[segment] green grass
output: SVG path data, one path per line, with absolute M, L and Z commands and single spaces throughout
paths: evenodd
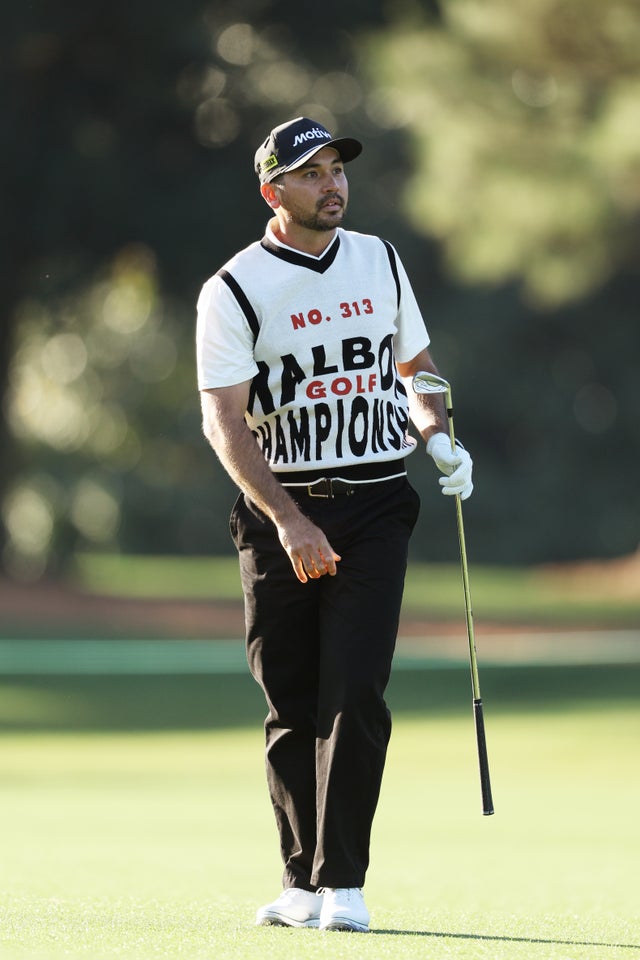
M 637 626 L 640 613 L 640 598 L 629 600 L 609 596 L 605 590 L 582 589 L 578 586 L 568 590 L 566 583 L 549 572 L 535 568 L 499 567 L 473 565 L 469 572 L 474 613 L 486 621 L 527 622 L 548 625 L 609 623 L 613 626 Z M 407 575 L 404 604 L 406 609 L 427 613 L 436 618 L 450 619 L 459 617 L 463 600 L 460 566 L 455 564 L 437 565 L 411 564 Z
M 73 581 L 87 591 L 103 595 L 126 597 L 199 599 L 240 600 L 242 595 L 237 557 L 191 557 L 96 554 L 87 553 L 75 555 L 72 573 Z
M 0 896 L 0 956 L 5 960 L 37 960 L 189 958 L 193 960 L 321 960 L 435 957 L 456 960 L 608 960 L 640 956 L 638 811 L 640 806 L 638 667 L 563 669 L 489 668 L 482 677 L 496 816 L 482 818 L 466 671 L 396 673 L 388 693 L 396 721 L 373 839 L 373 857 L 365 889 L 374 931 L 370 937 L 253 927 L 254 909 L 277 893 L 280 869 L 275 829 L 263 779 L 261 699 L 249 677 L 135 678 L 3 678 L 1 691 L 2 882 Z
M 630 599 L 609 596 L 606 589 L 571 587 L 548 571 L 538 569 L 471 565 L 470 575 L 472 599 L 476 616 L 486 621 L 539 623 L 557 626 L 564 624 L 593 624 L 636 627 L 640 614 L 640 595 Z M 241 590 L 236 557 L 155 557 L 80 554 L 76 559 L 72 576 L 74 583 L 84 590 L 104 595 L 128 597 L 241 600 Z M 459 564 L 424 564 L 412 562 L 409 566 L 406 582 L 404 612 L 446 620 L 460 618 L 463 600 Z

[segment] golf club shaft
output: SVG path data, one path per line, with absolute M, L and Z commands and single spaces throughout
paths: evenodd
M 494 811 L 491 789 L 487 749 L 483 713 L 483 706 L 480 689 L 470 592 L 463 520 L 460 497 L 456 495 L 455 499 L 464 594 L 465 600 L 465 609 L 469 647 L 474 716 L 476 733 L 483 808 L 483 815 L 492 815 Z
M 490 779 L 482 703 L 477 662 L 472 608 L 469 581 L 466 545 L 461 500 L 457 494 L 455 500 L 457 525 L 460 553 L 470 660 L 474 717 L 476 733 L 483 808 L 483 815 L 490 815 L 494 813 Z M 451 445 L 454 453 L 456 448 L 450 386 L 446 392 L 446 407 Z

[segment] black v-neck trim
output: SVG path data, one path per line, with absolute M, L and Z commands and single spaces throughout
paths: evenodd
M 269 253 L 294 265 L 305 267 L 315 272 L 320 273 L 325 273 L 333 263 L 337 255 L 340 244 L 340 238 L 338 235 L 335 240 L 324 254 L 318 259 L 307 256 L 291 248 L 286 248 L 273 243 L 269 238 L 265 237 L 261 240 L 261 246 Z

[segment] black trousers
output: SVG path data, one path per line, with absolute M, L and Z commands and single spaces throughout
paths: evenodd
M 320 887 L 362 887 L 368 865 L 371 828 L 378 799 L 392 722 L 384 697 L 394 652 L 407 560 L 408 542 L 419 512 L 419 498 L 405 477 L 360 486 L 354 495 L 319 500 L 289 488 L 305 514 L 322 529 L 341 558 L 336 577 L 325 576 L 302 584 L 298 581 L 271 521 L 250 501 L 240 496 L 232 511 L 230 529 L 238 550 L 245 602 L 247 657 L 251 672 L 265 693 L 269 711 L 265 722 L 267 780 L 279 832 L 284 869 L 283 886 L 314 890 Z

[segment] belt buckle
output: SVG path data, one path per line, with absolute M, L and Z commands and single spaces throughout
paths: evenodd
M 333 487 L 331 478 L 322 478 L 319 480 L 315 481 L 307 486 L 308 495 L 311 497 L 328 499 L 334 497 Z M 313 487 L 319 484 L 323 484 L 327 492 L 319 492 L 317 493 L 313 491 Z

